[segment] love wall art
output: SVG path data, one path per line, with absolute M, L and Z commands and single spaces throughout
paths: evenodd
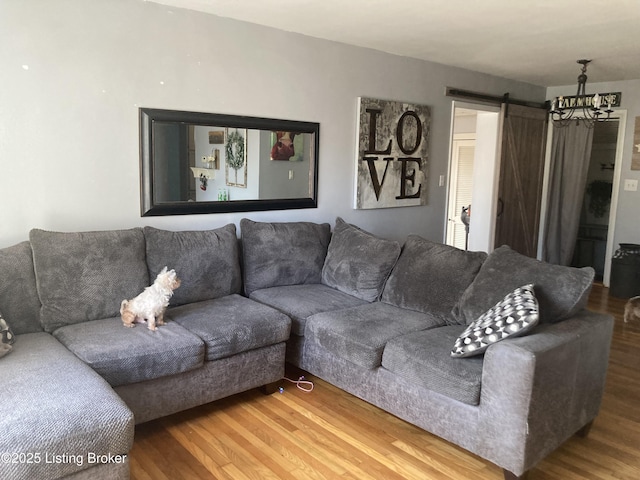
M 356 161 L 356 179 L 354 209 L 365 209 L 416 206 L 425 205 L 427 197 L 427 181 L 430 122 L 431 115 L 429 106 L 361 97 L 358 100 L 358 145 Z

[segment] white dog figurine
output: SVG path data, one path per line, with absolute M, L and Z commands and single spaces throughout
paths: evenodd
M 164 267 L 151 286 L 145 288 L 145 290 L 136 297 L 130 300 L 122 300 L 120 311 L 123 323 L 125 327 L 134 327 L 136 323 L 143 323 L 147 322 L 149 329 L 153 331 L 157 330 L 157 325 L 164 325 L 164 314 L 174 290 L 180 286 L 180 279 L 178 279 L 174 270 L 167 271 L 167 267 Z
M 640 295 L 629 299 L 625 306 L 624 317 L 624 322 L 628 322 L 634 320 L 640 320 Z

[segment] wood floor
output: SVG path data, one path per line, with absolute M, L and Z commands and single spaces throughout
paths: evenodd
M 138 426 L 130 459 L 132 480 L 188 479 L 385 479 L 464 479 L 475 480 L 503 478 L 501 469 L 463 450 L 376 408 L 318 379 L 308 376 L 316 385 L 312 393 L 304 393 L 288 382 L 283 382 L 284 392 L 267 396 L 256 390 Z M 608 296 L 608 289 L 595 285 L 590 298 L 590 309 L 611 313 L 616 319 L 606 390 L 601 412 L 587 438 L 573 437 L 530 472 L 529 480 L 556 479 L 620 479 L 636 480 L 640 478 L 640 324 L 624 324 L 622 320 L 624 301 Z M 292 369 L 287 373 L 290 378 L 299 378 L 299 372 Z

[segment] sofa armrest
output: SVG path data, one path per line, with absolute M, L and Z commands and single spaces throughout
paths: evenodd
M 521 475 L 583 427 L 594 419 L 599 410 L 604 388 L 613 326 L 613 317 L 584 310 L 561 323 L 540 325 L 530 335 L 492 345 L 486 352 L 483 369 L 478 428 L 479 436 L 477 453 L 517 475 Z

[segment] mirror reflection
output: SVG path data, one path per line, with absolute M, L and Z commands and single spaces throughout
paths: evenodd
M 165 215 L 191 213 L 208 213 L 291 208 L 307 208 L 316 206 L 318 132 L 318 123 L 300 122 L 247 117 L 147 109 L 140 109 L 141 149 L 142 215 Z

